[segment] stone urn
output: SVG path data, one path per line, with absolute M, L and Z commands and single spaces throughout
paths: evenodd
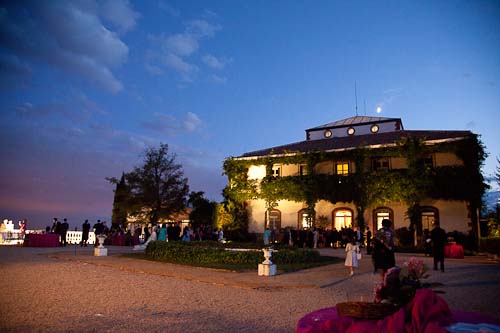
M 271 260 L 270 259 L 272 255 L 273 249 L 271 248 L 264 248 L 262 249 L 264 254 L 265 259 L 262 264 L 271 265 L 273 264 Z
M 104 242 L 107 237 L 106 235 L 101 234 L 97 236 L 97 238 L 99 242 L 99 243 L 98 247 L 100 248 L 104 248 Z

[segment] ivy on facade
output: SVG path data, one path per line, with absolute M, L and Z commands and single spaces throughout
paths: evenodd
M 339 202 L 351 202 L 356 205 L 358 213 L 357 225 L 364 227 L 363 212 L 367 207 L 386 204 L 390 202 L 400 202 L 407 205 L 411 229 L 415 228 L 420 235 L 422 231 L 420 204 L 424 198 L 468 201 L 472 210 L 481 206 L 482 195 L 487 187 L 480 170 L 487 155 L 484 151 L 484 146 L 475 134 L 465 139 L 448 143 L 442 143 L 434 145 L 426 145 L 424 140 L 413 138 L 404 138 L 393 146 L 374 149 L 363 148 L 338 152 L 316 152 L 289 154 L 282 156 L 266 156 L 248 159 L 229 158 L 224 161 L 224 174 L 228 176 L 229 182 L 223 193 L 227 200 L 238 202 L 254 199 L 264 199 L 268 210 L 273 209 L 278 201 L 283 200 L 298 202 L 305 202 L 313 214 L 315 205 L 320 199 L 334 203 Z M 355 166 L 356 172 L 346 175 L 314 174 L 316 164 L 326 161 L 351 161 Z M 463 165 L 453 166 L 430 167 L 423 162 L 425 157 L 438 152 L 452 152 L 463 161 Z M 372 171 L 370 163 L 371 159 L 377 157 L 404 157 L 408 165 L 406 169 L 383 170 Z M 272 171 L 273 164 L 307 165 L 307 174 L 300 176 L 273 177 Z M 266 177 L 259 182 L 247 178 L 248 171 L 251 165 L 266 165 Z

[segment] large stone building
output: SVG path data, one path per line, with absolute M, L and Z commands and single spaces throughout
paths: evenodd
M 380 227 L 383 218 L 392 219 L 395 228 L 412 227 L 419 233 L 424 229 L 431 229 L 434 221 L 438 220 L 443 228 L 448 231 L 456 230 L 462 232 L 477 231 L 477 211 L 481 204 L 481 197 L 485 187 L 480 170 L 484 157 L 483 147 L 477 136 L 470 131 L 424 130 L 405 130 L 400 118 L 389 118 L 357 116 L 305 130 L 307 140 L 246 153 L 241 156 L 227 159 L 224 166 L 229 182 L 224 195 L 231 200 L 242 203 L 249 215 L 249 232 L 262 233 L 266 226 L 280 228 L 290 227 L 299 229 L 319 224 L 337 228 L 354 225 L 376 229 Z

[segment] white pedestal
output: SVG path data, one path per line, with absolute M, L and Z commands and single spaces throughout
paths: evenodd
M 96 248 L 94 248 L 94 256 L 107 256 L 108 250 L 107 248 L 101 247 L 103 248 L 98 247 Z
M 258 269 L 258 275 L 261 276 L 272 276 L 276 275 L 276 264 L 259 264 Z

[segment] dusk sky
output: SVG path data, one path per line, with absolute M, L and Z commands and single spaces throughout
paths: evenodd
M 500 1 L 132 1 L 114 0 L 110 1 L 0 1 L 0 218 L 29 219 L 28 228 L 41 228 L 51 223 L 51 217 L 68 218 L 72 229 L 88 218 L 93 224 L 97 218 L 110 221 L 114 188 L 105 179 L 131 170 L 142 161 L 141 153 L 148 146 L 167 143 L 183 168 L 192 191 L 204 191 L 208 199 L 222 201 L 221 192 L 227 181 L 222 172 L 223 159 L 250 151 L 305 140 L 305 129 L 356 115 L 354 89 L 356 81 L 359 115 L 401 118 L 406 130 L 469 130 L 480 135 L 489 155 L 483 170 L 486 177 L 493 177 L 500 152 Z

